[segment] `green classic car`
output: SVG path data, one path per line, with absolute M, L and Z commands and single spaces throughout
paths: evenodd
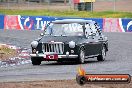
M 104 36 L 101 31 L 100 28 L 96 22 L 91 20 L 73 19 L 65 19 L 63 20 L 57 20 L 53 21 L 45 28 L 45 32 L 43 33 L 41 33 L 41 37 L 35 40 L 31 43 L 32 51 L 31 55 L 30 53 L 32 64 L 35 65 L 40 65 L 42 61 L 53 61 L 62 62 L 66 60 L 70 61 L 71 60 L 75 60 L 76 62 L 81 64 L 85 62 L 85 59 L 92 57 L 97 57 L 97 60 L 100 61 L 104 61 L 106 57 L 106 53 L 108 50 L 108 42 L 107 37 Z

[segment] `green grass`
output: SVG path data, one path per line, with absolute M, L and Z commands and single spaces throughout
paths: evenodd
M 13 15 L 21 15 L 36 16 L 52 16 L 67 17 L 77 17 L 92 18 L 132 18 L 132 12 L 114 12 L 110 11 L 98 12 L 93 12 L 79 11 L 53 11 L 49 10 L 51 11 L 47 10 L 10 10 L 0 9 L 0 14 Z
M 13 51 L 14 50 L 9 48 L 3 47 L 1 49 L 0 47 L 0 52 L 5 52 L 9 53 Z
M 17 52 L 16 54 L 16 50 L 8 48 L 9 47 L 4 46 L 0 46 L 0 61 L 6 60 L 10 58 L 11 57 L 12 57 L 16 56 Z
M 15 52 L 15 50 L 5 47 L 0 47 L 0 53 L 6 54 L 7 55 L 11 54 Z

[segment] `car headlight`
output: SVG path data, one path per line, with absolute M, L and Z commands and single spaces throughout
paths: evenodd
M 71 48 L 75 48 L 75 42 L 74 41 L 70 41 L 69 44 L 70 49 Z
M 31 47 L 36 48 L 38 46 L 38 42 L 37 41 L 33 41 L 32 43 L 31 41 Z

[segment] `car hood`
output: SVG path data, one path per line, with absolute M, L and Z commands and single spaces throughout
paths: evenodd
M 68 42 L 73 41 L 77 43 L 78 42 L 80 42 L 78 41 L 82 39 L 82 36 L 43 36 L 43 37 L 39 42 L 47 43 L 52 41 L 57 42 L 70 43 Z

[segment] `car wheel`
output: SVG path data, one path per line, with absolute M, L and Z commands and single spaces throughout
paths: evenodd
M 85 52 L 83 48 L 80 49 L 80 50 L 78 62 L 81 64 L 83 64 L 85 61 Z
M 104 46 L 101 52 L 101 55 L 98 55 L 97 58 L 98 61 L 104 61 L 106 57 L 106 50 Z
M 35 65 L 40 65 L 41 64 L 41 60 L 39 60 L 39 59 L 35 57 L 31 57 L 32 64 Z

